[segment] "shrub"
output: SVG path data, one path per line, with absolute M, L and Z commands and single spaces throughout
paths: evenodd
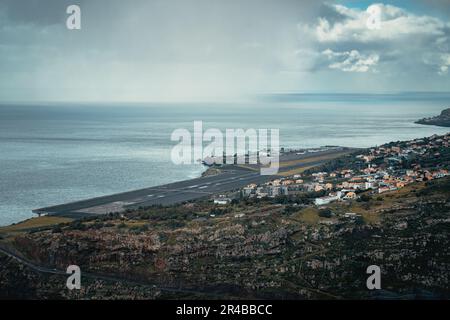
M 95 223 L 91 225 L 91 228 L 96 230 L 100 229 L 104 227 L 104 223 L 99 222 L 95 222 Z
M 284 208 L 283 213 L 285 215 L 290 215 L 296 211 L 296 208 L 291 205 L 288 205 Z
M 81 221 L 77 220 L 73 222 L 72 222 L 69 227 L 70 230 L 82 230 L 80 231 L 86 230 L 86 227 Z
M 59 225 L 55 226 L 52 230 L 52 233 L 61 233 L 62 231 L 61 227 Z
M 368 202 L 372 199 L 371 198 L 370 196 L 366 194 L 362 194 L 358 200 L 361 202 Z
M 136 234 L 145 232 L 149 230 L 149 228 L 147 224 L 143 224 L 145 225 L 137 226 L 132 226 L 130 229 L 131 232 L 136 233 Z
M 320 209 L 318 215 L 321 217 L 329 218 L 332 217 L 332 211 L 330 209 L 326 208 L 322 209 Z
M 173 229 L 184 227 L 187 224 L 181 221 L 172 220 L 168 222 L 168 226 Z

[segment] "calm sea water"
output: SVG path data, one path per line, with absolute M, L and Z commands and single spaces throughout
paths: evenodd
M 193 120 L 202 120 L 205 128 L 256 128 L 276 128 L 280 129 L 281 147 L 315 147 L 325 145 L 339 145 L 357 147 L 367 147 L 393 141 L 446 133 L 449 129 L 413 124 L 416 119 L 437 114 L 450 103 L 449 95 L 421 95 L 412 99 L 410 95 L 392 96 L 294 96 L 266 97 L 259 102 L 236 104 L 157 104 L 135 105 L 120 104 L 108 105 L 0 105 L 0 225 L 7 225 L 33 216 L 31 209 L 129 190 L 157 185 L 199 176 L 204 169 L 200 164 L 177 166 L 170 161 L 170 151 L 175 142 L 170 142 L 170 133 L 177 128 L 185 128 L 193 132 Z

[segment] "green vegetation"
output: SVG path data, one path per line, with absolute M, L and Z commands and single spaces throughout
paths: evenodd
M 320 209 L 318 215 L 321 217 L 327 218 L 331 218 L 333 215 L 332 211 L 328 208 L 323 208 L 325 209 Z

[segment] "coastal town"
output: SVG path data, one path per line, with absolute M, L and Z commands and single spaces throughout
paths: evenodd
M 400 143 L 394 143 L 368 149 L 363 153 L 355 154 L 346 166 L 329 169 L 322 167 L 323 171 L 315 170 L 309 170 L 302 174 L 296 174 L 283 178 L 277 178 L 261 185 L 251 184 L 241 189 L 241 196 L 245 198 L 273 198 L 284 196 L 293 198 L 297 195 L 307 193 L 320 196 L 314 197 L 313 203 L 318 206 L 325 205 L 335 201 L 355 200 L 369 196 L 397 190 L 415 182 L 428 181 L 449 176 L 448 168 L 439 164 L 431 166 L 427 166 L 427 158 L 435 159 L 443 156 L 449 157 L 450 134 L 442 136 L 435 135 L 428 138 L 418 139 Z M 225 204 L 231 201 L 232 197 L 228 198 L 224 197 L 215 198 L 215 204 Z

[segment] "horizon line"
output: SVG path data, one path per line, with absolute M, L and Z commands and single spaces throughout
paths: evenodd
M 6 100 L 0 101 L 0 106 L 3 106 L 7 104 L 20 105 L 26 104 L 30 105 L 45 104 L 123 104 L 121 103 L 135 104 L 158 103 L 163 104 L 186 103 L 186 104 L 195 103 L 232 103 L 249 101 L 254 100 L 258 100 L 265 97 L 287 96 L 291 96 L 295 95 L 300 96 L 318 96 L 322 95 L 327 96 L 331 95 L 340 96 L 399 96 L 408 94 L 419 95 L 450 95 L 450 91 L 398 91 L 376 92 L 320 92 L 312 91 L 308 92 L 304 91 L 287 91 L 283 92 L 272 92 L 260 93 L 227 99 L 221 98 L 216 100 L 212 99 L 188 99 L 184 100 L 180 99 L 144 100 L 140 101 L 126 100 L 77 100 Z

